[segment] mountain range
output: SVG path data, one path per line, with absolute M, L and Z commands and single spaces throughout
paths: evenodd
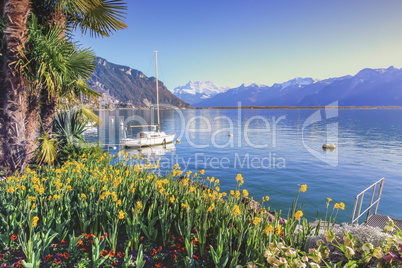
M 385 69 L 364 69 L 353 76 L 346 76 L 321 80 L 316 80 L 312 78 L 296 78 L 280 84 L 274 84 L 271 86 L 252 84 L 243 84 L 239 87 L 230 89 L 222 93 L 219 93 L 208 99 L 192 104 L 195 107 L 236 107 L 240 101 L 242 106 L 325 106 L 337 100 L 339 106 L 402 106 L 402 69 L 391 67 Z
M 391 67 L 384 69 L 363 69 L 354 76 L 350 75 L 322 80 L 318 80 L 311 78 L 297 78 L 281 83 L 276 83 L 271 86 L 256 84 L 243 84 L 236 88 L 218 86 L 211 82 L 191 81 L 185 85 L 169 91 L 163 83 L 159 80 L 159 96 L 161 105 L 168 105 L 180 108 L 199 107 L 236 107 L 239 103 L 243 106 L 298 106 L 302 107 L 313 106 L 324 106 L 338 100 L 338 106 L 402 106 L 402 69 Z M 111 106 L 148 107 L 156 103 L 155 78 L 146 76 L 141 72 L 126 66 L 119 65 L 109 62 L 105 59 L 97 57 L 95 70 L 88 81 L 88 86 L 104 96 L 99 100 L 100 104 Z
M 147 77 L 141 72 L 126 66 L 119 65 L 109 62 L 105 59 L 98 57 L 96 60 L 96 67 L 91 77 L 87 80 L 89 87 L 104 96 L 98 101 L 102 105 L 106 105 L 121 106 L 125 105 L 137 107 L 148 107 L 156 103 L 156 84 L 155 77 Z M 159 80 L 159 101 L 161 106 L 168 105 L 180 108 L 186 108 L 190 106 L 189 104 L 183 101 L 169 91 L 163 83 Z

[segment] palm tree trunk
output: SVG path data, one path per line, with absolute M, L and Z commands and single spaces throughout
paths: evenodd
M 38 96 L 39 95 L 32 91 L 28 98 L 28 108 L 27 112 L 25 126 L 26 124 L 26 146 L 27 154 L 26 163 L 30 163 L 34 156 L 34 153 L 38 146 L 37 139 L 39 135 L 39 107 Z
M 5 0 L 4 2 L 2 17 L 6 23 L 3 35 L 3 43 L 6 45 L 2 69 L 2 84 L 4 92 L 3 107 L 2 113 L 3 123 L 1 127 L 2 147 L 2 156 L 1 163 L 6 174 L 9 175 L 18 170 L 23 171 L 25 166 L 26 160 L 25 120 L 27 108 L 27 97 L 26 82 L 17 62 L 21 59 L 21 52 L 24 48 L 27 41 L 27 22 L 30 10 L 29 0 Z
M 42 133 L 45 133 L 52 134 L 53 128 L 53 121 L 57 111 L 58 97 L 57 93 L 50 96 L 48 90 L 44 89 L 41 93 L 41 108 L 40 115 L 42 123 Z

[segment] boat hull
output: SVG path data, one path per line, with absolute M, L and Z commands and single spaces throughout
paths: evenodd
M 167 135 L 158 137 L 137 138 L 126 138 L 121 140 L 121 145 L 127 148 L 134 148 L 147 147 L 157 145 L 163 145 L 165 144 L 172 143 L 174 139 L 175 135 L 176 134 L 169 134 L 171 135 Z

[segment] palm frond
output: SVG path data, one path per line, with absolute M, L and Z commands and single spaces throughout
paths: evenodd
M 94 124 L 98 125 L 102 124 L 100 117 L 94 113 L 94 111 L 88 106 L 81 106 L 80 109 L 80 113 L 81 113 L 83 117 L 87 118 L 91 123 L 96 123 Z
M 39 138 L 40 143 L 38 148 L 37 149 L 35 158 L 37 163 L 40 165 L 46 164 L 53 165 L 55 161 L 57 154 L 58 141 L 54 138 L 51 138 L 47 133 Z
M 124 17 L 127 7 L 126 3 L 121 0 L 83 0 L 79 1 L 72 1 L 75 3 L 70 6 L 77 11 L 70 15 L 69 21 L 71 21 L 74 28 L 80 27 L 84 35 L 89 30 L 91 35 L 92 36 L 109 36 L 113 32 L 128 27 L 122 20 Z
M 97 124 L 97 125 L 101 124 L 100 118 L 94 113 L 92 109 L 86 106 L 82 106 L 80 107 L 76 107 L 69 110 L 62 110 L 58 112 L 55 118 L 54 123 L 54 130 L 58 135 L 59 140 L 61 144 L 66 144 L 70 145 L 79 143 L 84 141 L 83 134 L 87 129 L 90 125 Z
M 82 88 L 84 94 L 94 95 L 81 82 L 89 78 L 95 67 L 95 55 L 93 51 L 89 49 L 82 49 L 78 47 L 76 43 L 69 42 L 66 37 L 59 35 L 64 31 L 59 27 L 44 27 L 38 24 L 36 17 L 32 15 L 29 31 L 29 40 L 30 50 L 27 51 L 26 73 L 34 89 L 45 88 L 49 95 L 49 99 L 52 95 L 62 93 L 67 96 L 66 91 L 74 92 L 71 96 L 78 97 Z

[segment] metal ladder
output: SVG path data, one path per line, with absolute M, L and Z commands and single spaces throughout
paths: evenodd
M 359 220 L 365 213 L 366 215 L 365 222 L 366 224 L 370 216 L 371 215 L 377 214 L 378 207 L 380 202 L 385 178 L 382 178 L 367 188 L 359 194 L 356 196 L 353 211 L 351 220 L 351 224 L 359 224 Z M 365 195 L 366 192 L 370 190 L 371 188 L 371 193 L 370 202 L 367 208 L 362 212 L 361 212 Z M 371 214 L 372 210 L 372 209 L 375 205 L 374 211 L 375 212 Z M 377 190 L 377 188 L 378 184 L 379 186 Z M 376 196 L 377 193 L 377 198 Z

